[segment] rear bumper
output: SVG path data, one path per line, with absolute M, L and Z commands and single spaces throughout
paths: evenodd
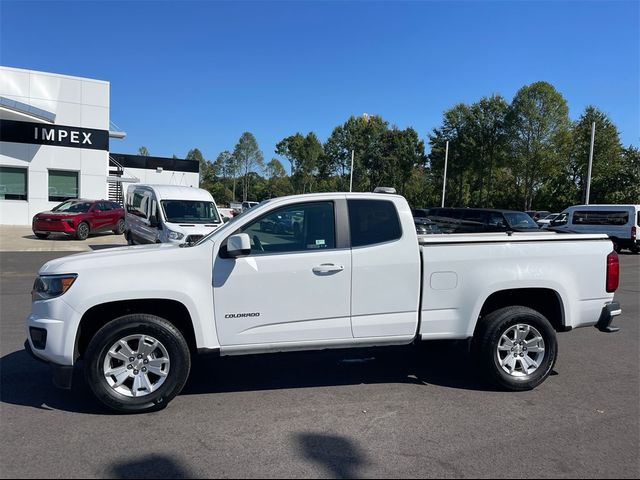
M 33 358 L 38 361 L 50 365 L 53 383 L 57 388 L 66 389 L 71 389 L 73 377 L 74 367 L 67 365 L 59 365 L 52 362 L 49 362 L 39 357 L 34 353 L 29 340 L 26 340 L 24 344 L 25 351 Z
M 621 307 L 619 302 L 614 301 L 604 306 L 601 313 L 600 317 L 595 327 L 599 330 L 606 333 L 613 333 L 619 331 L 619 327 L 612 327 L 611 324 L 614 318 L 622 313 Z

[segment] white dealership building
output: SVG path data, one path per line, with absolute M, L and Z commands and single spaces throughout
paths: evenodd
M 197 187 L 199 182 L 199 162 L 171 158 L 147 157 L 110 153 L 110 141 L 125 137 L 125 133 L 110 123 L 110 84 L 106 81 L 0 66 L 0 225 L 30 225 L 34 215 L 39 212 L 49 210 L 65 199 L 73 198 L 122 200 L 122 192 L 130 182 L 183 185 Z

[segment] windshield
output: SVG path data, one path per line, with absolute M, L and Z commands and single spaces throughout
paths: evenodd
M 533 229 L 538 231 L 539 227 L 537 224 L 527 213 L 523 212 L 504 212 L 504 215 L 508 222 L 510 227 L 516 229 L 520 230 L 525 229 Z
M 51 210 L 54 211 L 59 212 L 80 213 L 84 213 L 88 212 L 92 204 L 89 202 L 67 201 L 58 205 Z
M 219 228 L 208 234 L 194 244 L 199 245 L 207 241 L 211 237 L 229 229 L 233 230 L 235 225 L 239 219 L 243 218 L 249 214 L 256 211 L 253 209 L 247 209 L 240 214 L 235 216 Z M 263 206 L 269 202 L 269 200 L 265 200 L 255 207 L 253 208 L 259 208 Z
M 220 218 L 213 202 L 201 201 L 179 200 L 162 200 L 161 204 L 166 221 L 170 223 L 196 223 L 200 224 L 211 223 L 221 223 Z

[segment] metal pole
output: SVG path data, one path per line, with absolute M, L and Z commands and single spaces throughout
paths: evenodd
M 445 158 L 444 173 L 443 183 L 442 198 L 442 202 L 441 207 L 444 207 L 445 201 L 446 180 L 447 176 L 448 151 L 449 149 L 449 141 L 447 141 L 446 144 Z
M 586 194 L 586 199 L 585 204 L 588 205 L 589 203 L 590 191 L 590 187 L 592 171 L 593 154 L 594 150 L 595 126 L 595 122 L 593 122 L 592 125 L 591 140 L 589 160 L 588 167 L 587 185 Z
M 351 166 L 350 171 L 350 188 L 349 192 L 352 192 L 353 174 L 354 156 L 354 150 L 352 150 Z

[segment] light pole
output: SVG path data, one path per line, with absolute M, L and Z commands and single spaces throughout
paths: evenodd
M 444 168 L 443 188 L 442 193 L 442 200 L 441 207 L 444 208 L 445 200 L 446 181 L 447 175 L 448 152 L 449 150 L 449 141 L 446 141 L 445 161 Z
M 354 157 L 354 150 L 352 150 L 351 160 L 350 175 L 350 188 L 349 192 L 352 192 L 353 173 Z
M 592 166 L 594 149 L 595 129 L 595 122 L 593 122 L 592 125 L 590 151 L 588 167 L 587 186 L 586 193 L 586 197 L 585 204 L 588 205 L 589 203 L 590 191 L 590 187 L 592 171 Z

